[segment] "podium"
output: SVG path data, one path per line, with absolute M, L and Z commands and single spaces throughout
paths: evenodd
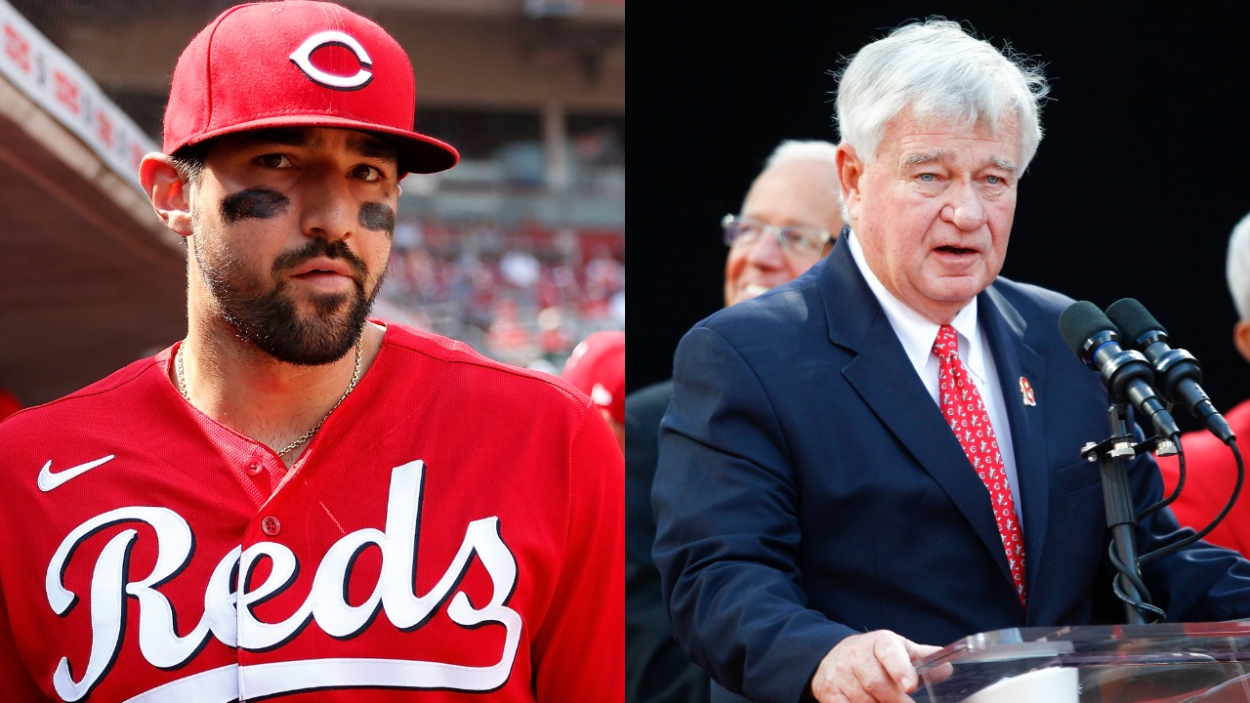
M 1099 626 L 1006 629 L 969 636 L 915 663 L 921 683 L 911 697 L 918 703 L 1250 703 L 1250 620 L 1218 623 Z

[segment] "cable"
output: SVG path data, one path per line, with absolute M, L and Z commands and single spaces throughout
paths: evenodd
M 1112 564 L 1119 573 L 1113 580 L 1113 591 L 1120 600 L 1140 612 L 1150 613 L 1155 616 L 1154 620 L 1143 617 L 1150 624 L 1166 622 L 1167 618 L 1166 612 L 1150 603 L 1151 597 L 1150 592 L 1135 569 L 1130 570 L 1128 566 L 1121 561 L 1116 553 L 1114 538 L 1109 547 L 1109 557 Z M 1141 596 L 1142 600 L 1132 599 L 1124 590 L 1122 580 L 1128 581 Z
M 1177 485 L 1170 495 L 1164 499 L 1150 506 L 1137 515 L 1138 520 L 1148 517 L 1159 510 L 1171 504 L 1179 497 L 1186 480 L 1186 461 L 1179 435 L 1169 438 L 1176 446 L 1178 450 L 1177 454 L 1179 467 Z
M 1231 496 L 1222 510 L 1210 523 L 1197 533 L 1140 556 L 1138 560 L 1139 564 L 1144 564 L 1174 552 L 1203 538 L 1219 524 L 1233 508 L 1239 496 L 1244 481 L 1244 461 L 1234 438 L 1229 439 L 1226 444 L 1233 453 L 1237 464 L 1237 479 Z

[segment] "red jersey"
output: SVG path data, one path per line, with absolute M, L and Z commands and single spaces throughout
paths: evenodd
M 295 701 L 623 701 L 623 460 L 614 438 L 587 398 L 553 377 L 489 361 L 457 342 L 390 324 L 375 362 L 288 471 L 274 451 L 214 421 L 185 402 L 170 379 L 171 347 L 70 396 L 13 416 L 0 425 L 0 473 L 5 501 L 0 528 L 7 555 L 0 563 L 0 701 L 219 702 L 275 697 Z

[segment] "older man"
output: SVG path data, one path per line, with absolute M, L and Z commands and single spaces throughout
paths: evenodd
M 794 281 L 701 322 L 683 338 L 676 355 L 673 399 L 662 425 L 660 461 L 653 494 L 658 527 L 655 553 L 676 636 L 718 683 L 712 700 L 733 700 L 725 688 L 757 701 L 902 701 L 918 682 L 912 660 L 969 633 L 1006 627 L 1119 621 L 1124 610 L 1112 596 L 1100 478 L 1077 454 L 1084 442 L 1106 435 L 1107 396 L 1096 375 L 1081 365 L 1055 329 L 1068 297 L 998 277 L 1006 253 L 1019 182 L 1042 136 L 1037 106 L 1047 87 L 1038 70 L 1009 60 L 950 21 L 910 24 L 859 51 L 842 76 L 837 101 L 841 187 L 851 230 L 830 256 Z M 1220 619 L 1250 615 L 1250 565 L 1224 550 L 1201 546 L 1150 562 L 1142 575 L 1173 620 Z M 1142 521 L 1140 545 L 1149 551 L 1178 526 L 1164 510 Z M 1139 510 L 1162 494 L 1156 471 L 1132 472 Z
M 739 215 L 727 215 L 722 221 L 726 243 L 730 248 L 725 267 L 724 294 L 726 306 L 754 297 L 801 274 L 829 252 L 843 224 L 839 209 L 835 146 L 829 142 L 788 140 L 781 143 L 769 158 L 764 169 L 748 190 Z
M 727 215 L 722 222 L 729 251 L 725 267 L 724 291 L 726 307 L 745 300 L 797 277 L 827 254 L 842 226 L 839 211 L 835 145 L 822 141 L 784 141 L 776 148 L 745 197 L 739 215 Z M 672 382 L 666 381 L 638 390 L 626 398 L 626 514 L 627 536 L 626 561 L 626 630 L 627 700 L 651 703 L 675 703 L 708 700 L 709 683 L 705 674 L 692 665 L 674 642 L 660 594 L 659 577 L 650 555 L 656 529 L 649 498 L 656 465 L 659 423 L 671 396 Z

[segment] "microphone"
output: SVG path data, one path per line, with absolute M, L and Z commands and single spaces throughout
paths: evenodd
M 1119 330 L 1104 313 L 1089 301 L 1080 301 L 1068 307 L 1060 316 L 1059 329 L 1067 344 L 1086 365 L 1099 372 L 1112 397 L 1118 402 L 1130 402 L 1135 409 L 1153 423 L 1159 434 L 1169 438 L 1180 433 L 1179 428 L 1151 386 L 1154 376 L 1154 371 L 1141 352 L 1123 349 L 1119 343 Z
M 1208 430 L 1227 444 L 1235 438 L 1233 430 L 1213 405 L 1199 384 L 1202 380 L 1201 368 L 1195 357 L 1184 349 L 1173 349 L 1168 344 L 1169 336 L 1161 324 L 1136 299 L 1126 298 L 1113 303 L 1106 311 L 1107 316 L 1120 328 L 1127 343 L 1141 351 L 1154 369 L 1156 385 L 1161 396 L 1170 403 L 1179 404 L 1204 421 Z

